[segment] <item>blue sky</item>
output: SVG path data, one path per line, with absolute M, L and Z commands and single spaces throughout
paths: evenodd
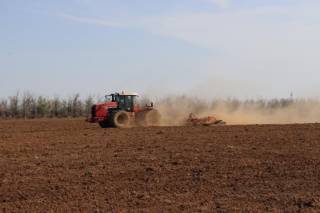
M 320 67 L 318 56 L 320 48 L 320 2 L 315 0 L 277 0 L 264 1 L 242 0 L 66 0 L 0 0 L 0 96 L 12 95 L 17 91 L 29 91 L 38 95 L 54 95 L 67 96 L 80 91 L 81 95 L 102 94 L 106 92 L 121 90 L 137 91 L 144 94 L 159 96 L 170 94 L 190 94 L 206 98 L 221 97 L 257 98 L 288 97 L 291 92 L 298 97 L 318 97 L 320 88 Z

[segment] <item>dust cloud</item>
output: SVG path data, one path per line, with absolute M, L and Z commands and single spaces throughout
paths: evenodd
M 229 124 L 280 124 L 303 123 L 313 123 L 320 122 L 320 101 L 313 99 L 283 99 L 261 100 L 248 100 L 226 99 L 220 99 L 211 101 L 207 101 L 184 96 L 176 96 L 174 97 L 164 98 L 155 104 L 155 108 L 158 109 L 162 116 L 162 125 L 183 125 L 191 112 L 200 117 L 212 115 L 219 119 L 223 120 Z

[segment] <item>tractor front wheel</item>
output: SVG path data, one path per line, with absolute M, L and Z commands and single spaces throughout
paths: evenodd
M 114 127 L 121 128 L 126 128 L 130 127 L 131 119 L 129 113 L 125 111 L 118 111 L 114 113 L 111 120 Z
M 99 124 L 101 128 L 107 128 L 111 127 L 110 123 L 106 120 L 107 121 L 100 121 Z

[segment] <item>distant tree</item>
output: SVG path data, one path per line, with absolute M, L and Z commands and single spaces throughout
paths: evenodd
M 92 96 L 89 96 L 85 99 L 84 104 L 84 116 L 89 116 L 91 112 L 91 108 L 94 103 L 93 98 Z
M 278 99 L 273 99 L 267 102 L 269 103 L 267 104 L 269 109 L 274 109 L 279 108 L 280 105 L 281 107 L 280 102 Z
M 68 117 L 68 101 L 66 100 L 61 100 L 60 113 L 60 117 Z
M 23 94 L 22 101 L 20 108 L 21 108 L 20 111 L 21 117 L 25 118 L 34 118 L 35 116 L 35 108 L 36 103 L 34 98 L 33 97 L 30 93 L 27 92 Z
M 18 93 L 14 96 L 10 96 L 9 99 L 9 113 L 8 113 L 10 117 L 15 118 L 19 117 L 19 93 Z
M 36 106 L 36 117 L 42 118 L 43 117 L 47 116 L 49 111 L 49 104 L 48 100 L 44 97 L 43 96 L 39 96 L 37 99 Z
M 60 107 L 61 103 L 59 98 L 57 97 L 54 98 L 54 99 L 50 101 L 50 112 L 49 116 L 52 117 L 60 117 L 59 115 Z
M 72 98 L 71 113 L 72 117 L 77 117 L 81 115 L 82 113 L 82 104 L 80 100 L 80 96 L 79 94 L 75 94 Z
M 0 118 L 6 118 L 8 115 L 8 105 L 7 100 L 4 99 L 0 101 Z
M 68 118 L 70 116 L 72 116 L 73 110 L 73 98 L 71 97 L 69 97 L 67 101 L 67 114 Z
M 281 99 L 280 100 L 280 106 L 283 107 L 287 107 L 293 103 L 294 102 L 293 99 L 284 98 L 286 99 L 283 98 Z

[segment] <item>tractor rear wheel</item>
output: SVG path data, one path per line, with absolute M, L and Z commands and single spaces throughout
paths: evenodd
M 112 116 L 111 120 L 114 127 L 121 128 L 126 128 L 130 127 L 131 121 L 131 119 L 129 113 L 125 111 L 119 111 L 115 112 Z
M 160 124 L 161 115 L 160 114 L 157 110 L 154 109 L 143 112 L 140 112 L 137 116 L 136 121 L 137 119 L 137 124 L 140 126 L 156 126 Z

